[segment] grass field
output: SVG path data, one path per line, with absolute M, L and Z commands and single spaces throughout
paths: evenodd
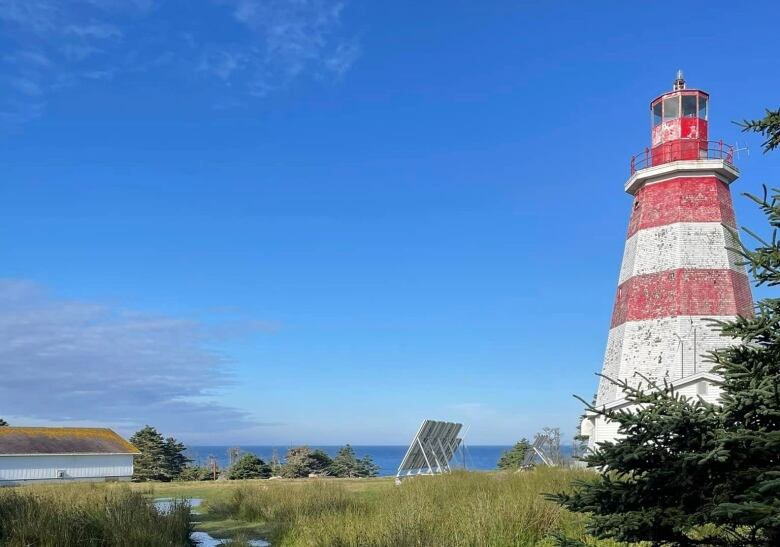
M 167 514 L 159 514 L 144 496 L 125 485 L 75 483 L 66 485 L 32 486 L 17 488 L 0 488 L 0 544 L 4 547 L 76 547 L 95 546 L 137 547 L 186 546 L 191 530 L 190 510 L 188 505 L 180 503 L 174 505 Z
M 420 546 L 429 547 L 482 547 L 552 545 L 551 534 L 562 531 L 572 536 L 584 538 L 584 517 L 572 514 L 545 500 L 542 493 L 567 489 L 572 480 L 591 477 L 589 471 L 540 468 L 522 473 L 477 473 L 459 472 L 445 476 L 411 478 L 398 487 L 389 479 L 345 479 L 246 481 L 207 483 L 174 483 L 162 485 L 133 485 L 136 490 L 158 497 L 195 497 L 206 500 L 198 527 L 217 537 L 263 537 L 279 547 L 329 546 L 392 547 Z M 606 546 L 615 544 L 593 541 L 592 545 Z
M 5 547 L 35 547 L 108 546 L 131 547 L 185 546 L 192 526 L 219 538 L 265 538 L 276 547 L 486 547 L 553 545 L 551 535 L 560 531 L 584 539 L 585 516 L 572 514 L 544 499 L 543 494 L 567 489 L 573 480 L 593 477 L 589 471 L 545 468 L 519 473 L 490 473 L 458 472 L 443 476 L 410 478 L 397 487 L 391 478 L 365 479 L 313 479 L 114 484 L 73 484 L 0 489 L 0 546 Z M 160 515 L 149 502 L 155 498 L 200 498 L 204 503 L 191 518 L 187 504 L 174 504 L 174 511 Z M 604 547 L 616 544 L 590 541 L 589 545 Z
M 293 496 L 303 499 L 309 486 L 314 482 L 309 479 L 276 479 L 270 480 L 183 482 L 159 483 L 134 483 L 130 485 L 133 490 L 142 494 L 149 498 L 174 498 L 201 499 L 205 502 L 195 517 L 197 523 L 195 528 L 208 533 L 217 538 L 268 538 L 272 536 L 274 523 L 263 520 L 247 520 L 225 512 L 218 512 L 213 509 L 230 501 L 238 490 L 253 486 L 281 488 L 287 491 Z M 355 494 L 356 496 L 371 495 L 395 488 L 391 478 L 376 478 L 374 479 L 329 479 L 321 481 Z

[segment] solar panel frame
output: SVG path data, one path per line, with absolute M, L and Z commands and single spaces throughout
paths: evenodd
M 458 436 L 463 426 L 459 423 L 431 420 L 424 420 L 418 430 L 410 444 L 398 469 L 397 476 L 417 474 L 431 474 L 449 471 L 449 463 L 454 456 L 462 441 Z

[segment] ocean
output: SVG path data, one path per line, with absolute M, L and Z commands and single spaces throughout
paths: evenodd
M 451 465 L 455 467 L 481 471 L 494 470 L 502 454 L 512 447 L 501 445 L 476 445 L 465 447 L 463 451 L 459 451 Z M 378 445 L 370 446 L 352 445 L 358 458 L 369 455 L 378 466 L 380 476 L 390 476 L 395 475 L 408 447 L 400 445 Z M 226 446 L 192 446 L 187 449 L 186 455 L 193 460 L 193 464 L 204 465 L 212 458 L 216 459 L 220 468 L 226 467 L 228 463 L 228 450 L 232 447 Z M 275 449 L 279 459 L 283 459 L 288 446 L 240 446 L 241 453 L 252 453 L 267 462 L 271 460 L 272 455 Z M 321 449 L 333 458 L 341 446 L 310 446 L 311 449 Z M 571 448 L 567 446 L 561 446 L 561 454 L 565 457 L 570 454 Z

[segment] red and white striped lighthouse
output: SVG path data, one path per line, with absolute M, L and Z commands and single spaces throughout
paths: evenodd
M 733 163 L 733 147 L 708 140 L 709 95 L 703 91 L 687 88 L 680 71 L 672 90 L 651 101 L 651 146 L 631 160 L 631 171 L 624 190 L 634 197 L 602 372 L 606 376 L 636 384 L 642 381 L 635 372 L 658 381 L 668 380 L 682 393 L 717 401 L 719 394 L 717 380 L 701 357 L 703 353 L 732 343 L 709 324 L 709 318 L 726 319 L 753 313 L 749 281 L 737 255 L 728 249 L 738 246 L 733 231 L 736 223 L 729 186 L 740 175 Z M 590 436 L 590 445 L 615 438 L 617 425 L 590 416 L 583 423 L 583 433 Z M 597 394 L 596 406 L 619 407 L 627 405 L 620 390 L 602 377 Z

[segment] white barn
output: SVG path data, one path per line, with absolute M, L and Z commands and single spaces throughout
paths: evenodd
M 9 486 L 33 483 L 81 481 L 129 481 L 133 473 L 133 459 L 140 451 L 113 431 L 103 428 L 0 427 L 0 486 Z

